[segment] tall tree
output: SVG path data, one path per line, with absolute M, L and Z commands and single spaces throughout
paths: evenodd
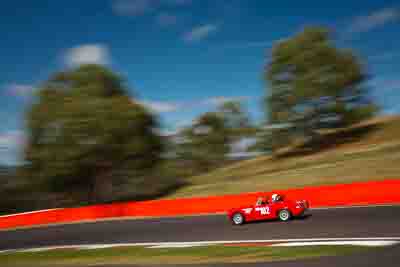
M 265 76 L 269 84 L 269 91 L 265 102 L 270 124 L 284 125 L 288 127 L 277 127 L 287 132 L 289 127 L 292 138 L 302 136 L 308 138 L 313 138 L 317 136 L 318 130 L 324 127 L 344 127 L 373 115 L 377 108 L 368 98 L 368 91 L 365 85 L 367 75 L 361 63 L 350 50 L 336 48 L 327 29 L 318 27 L 311 27 L 291 38 L 281 42 L 274 46 L 272 50 L 272 58 L 266 69 Z M 280 147 L 288 142 L 279 142 L 279 138 L 283 136 L 277 129 L 274 135 L 275 142 Z
M 138 171 L 151 168 L 157 163 L 162 151 L 162 142 L 156 131 L 158 123 L 155 117 L 142 106 L 130 98 L 120 77 L 104 67 L 95 65 L 86 65 L 78 68 L 55 74 L 45 83 L 39 92 L 38 96 L 27 115 L 28 140 L 25 151 L 25 157 L 29 165 L 30 176 L 40 178 L 63 190 L 69 190 L 84 189 L 88 194 L 90 201 L 104 201 L 109 196 L 112 184 L 113 172 L 123 166 Z
M 196 121 L 193 126 L 183 131 L 183 136 L 179 151 L 181 157 L 187 160 L 190 160 L 195 163 L 196 167 L 199 171 L 207 171 L 219 165 L 225 161 L 227 155 L 230 151 L 230 135 L 223 117 L 219 114 L 215 112 L 208 112 L 199 117 Z
M 225 120 L 226 122 L 226 126 L 231 129 L 242 129 L 250 127 L 250 123 L 249 118 L 240 102 L 238 101 L 228 101 L 221 104 L 218 108 L 218 112 L 220 112 Z
M 227 101 L 220 105 L 217 110 L 217 113 L 224 119 L 226 127 L 230 135 L 230 138 L 234 141 L 238 140 L 243 137 L 253 136 L 256 132 L 256 128 L 252 125 L 248 114 L 242 104 L 238 101 Z

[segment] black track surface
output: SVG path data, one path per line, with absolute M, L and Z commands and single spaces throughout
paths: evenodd
M 114 243 L 153 242 L 173 242 L 196 241 L 229 240 L 285 239 L 298 238 L 345 238 L 368 237 L 400 237 L 400 207 L 372 207 L 366 208 L 316 210 L 312 211 L 312 215 L 303 219 L 297 219 L 286 223 L 274 221 L 251 223 L 240 226 L 232 226 L 225 216 L 211 216 L 176 218 L 113 221 L 55 226 L 44 228 L 29 229 L 0 232 L 0 250 L 22 248 L 28 248 L 44 246 Z

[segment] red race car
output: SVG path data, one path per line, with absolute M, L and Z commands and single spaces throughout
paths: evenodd
M 263 220 L 274 219 L 279 219 L 282 221 L 287 221 L 294 217 L 301 217 L 309 208 L 309 204 L 307 200 L 297 200 L 297 201 L 286 199 L 284 195 L 274 194 L 269 198 L 261 197 L 257 199 L 257 201 L 255 205 L 232 209 L 228 212 L 228 216 L 231 221 L 234 225 L 240 225 L 246 222 Z

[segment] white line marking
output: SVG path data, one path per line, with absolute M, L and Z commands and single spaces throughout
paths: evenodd
M 161 245 L 147 247 L 150 248 L 156 249 L 169 248 L 184 248 L 199 247 L 210 246 L 210 244 L 173 244 L 171 245 L 165 244 Z
M 2 250 L 1 252 L 0 250 L 0 254 L 3 253 L 12 253 L 16 251 L 17 250 Z
M 393 245 L 398 244 L 400 243 L 400 241 L 381 240 L 377 240 L 361 241 L 353 240 L 355 241 L 330 241 L 308 242 L 294 242 L 275 244 L 274 244 L 270 246 L 277 247 L 288 247 L 309 246 L 316 246 L 335 245 L 344 245 L 365 246 L 377 247 L 382 246 L 389 246 Z
M 253 243 L 303 243 L 307 242 L 308 243 L 312 242 L 316 243 L 329 242 L 336 242 L 340 243 L 347 242 L 359 243 L 360 245 L 363 241 L 368 242 L 377 242 L 376 244 L 380 244 L 378 242 L 388 242 L 386 243 L 393 242 L 400 243 L 400 237 L 369 237 L 365 238 L 317 238 L 295 239 L 280 239 L 258 240 L 237 240 L 215 241 L 207 241 L 185 242 L 159 242 L 137 243 L 123 243 L 103 244 L 81 245 L 59 246 L 53 246 L 36 248 L 7 250 L 0 251 L 0 253 L 17 252 L 29 252 L 46 251 L 58 249 L 95 249 L 119 247 L 177 247 L 200 246 L 208 246 L 222 244 L 230 244 Z
M 59 210 L 63 208 L 56 208 L 54 209 L 50 209 L 42 210 L 27 212 L 14 214 L 4 215 L 0 216 L 0 218 L 4 218 L 9 217 L 18 216 L 32 214 L 38 213 L 51 211 L 55 210 Z

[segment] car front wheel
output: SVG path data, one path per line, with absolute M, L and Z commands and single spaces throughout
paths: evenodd
M 244 223 L 244 218 L 242 214 L 240 213 L 235 213 L 232 217 L 232 223 L 235 225 L 240 225 Z
M 286 209 L 279 211 L 279 212 L 278 216 L 281 221 L 286 221 L 290 220 L 291 216 L 290 212 L 287 210 Z

